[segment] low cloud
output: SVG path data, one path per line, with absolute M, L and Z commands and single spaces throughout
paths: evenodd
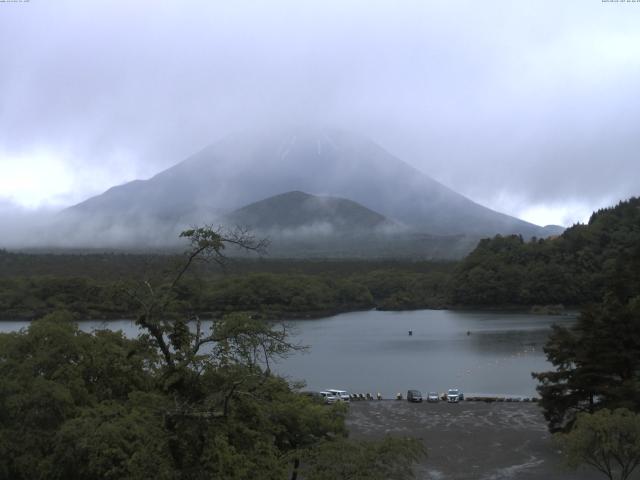
M 640 34 L 633 4 L 546 0 L 524 4 L 495 1 L 373 3 L 364 1 L 311 3 L 288 0 L 261 2 L 140 2 L 125 5 L 99 0 L 89 2 L 65 0 L 0 6 L 0 43 L 11 46 L 0 51 L 0 170 L 0 198 L 26 206 L 69 205 L 135 178 L 147 178 L 232 132 L 263 126 L 316 123 L 361 132 L 415 167 L 475 201 L 516 216 L 551 213 L 542 223 L 580 221 L 584 210 L 639 193 L 637 126 L 640 122 Z M 519 196 L 520 208 L 496 199 Z

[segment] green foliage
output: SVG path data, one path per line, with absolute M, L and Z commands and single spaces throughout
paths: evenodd
M 392 270 L 376 270 L 364 275 L 354 276 L 354 280 L 368 289 L 378 308 L 384 310 L 397 310 L 427 308 L 443 308 L 449 304 L 449 271 L 434 268 L 426 272 L 413 272 L 397 268 Z
M 257 347 L 265 348 L 270 355 L 286 349 L 281 338 L 263 323 L 237 316 L 220 320 L 212 333 L 218 341 L 210 353 L 189 356 L 189 362 L 178 363 L 189 355 L 175 355 L 172 368 L 162 361 L 161 353 L 148 336 L 129 341 L 119 333 L 99 331 L 90 334 L 79 331 L 67 313 L 59 313 L 35 322 L 25 331 L 0 336 L 0 478 L 22 479 L 167 478 L 248 478 L 256 472 L 263 472 L 260 478 L 283 478 L 290 469 L 290 456 L 322 440 L 331 440 L 345 434 L 343 406 L 327 407 L 316 403 L 292 390 L 286 382 L 263 371 L 255 352 Z
M 588 225 L 576 225 L 568 229 L 560 237 L 525 242 L 519 235 L 482 240 L 474 251 L 459 264 L 452 278 L 452 303 L 462 305 L 490 306 L 511 305 L 542 305 L 557 304 L 582 305 L 602 298 L 606 290 L 613 288 L 621 292 L 639 292 L 640 282 L 638 275 L 640 243 L 640 198 L 632 198 L 611 208 L 601 210 L 593 214 Z
M 60 449 L 60 436 L 71 420 L 79 417 L 88 409 L 115 403 L 126 403 L 134 393 L 148 391 L 154 383 L 152 377 L 155 354 L 143 342 L 125 339 L 120 333 L 98 332 L 94 335 L 79 331 L 68 313 L 57 313 L 32 323 L 26 331 L 0 335 L 0 451 L 0 472 L 3 478 L 56 478 L 54 470 L 58 465 L 55 449 Z M 63 476 L 59 478 L 77 478 Z
M 337 312 L 374 308 L 387 309 L 442 308 L 448 304 L 449 274 L 452 264 L 422 264 L 380 269 L 377 263 L 368 267 L 358 264 L 344 266 L 345 272 L 331 263 L 329 270 L 310 273 L 297 273 L 293 271 L 274 273 L 263 272 L 231 273 L 223 277 L 215 275 L 186 275 L 173 287 L 165 309 L 180 315 L 189 315 L 194 312 L 204 313 L 210 317 L 219 317 L 230 312 L 246 312 L 265 318 L 326 315 Z M 137 302 L 125 292 L 146 288 L 143 281 L 136 281 L 132 272 L 126 279 L 118 281 L 101 278 L 37 276 L 26 278 L 0 278 L 0 317 L 11 319 L 22 318 L 36 318 L 61 308 L 71 311 L 80 319 L 103 318 L 131 318 L 137 310 Z M 156 288 L 169 288 L 170 282 L 162 270 L 148 277 L 161 280 L 155 283 Z M 312 263 L 304 269 L 313 270 L 318 264 Z M 196 272 L 202 265 L 193 265 Z
M 171 474 L 172 467 L 166 455 L 167 449 L 167 439 L 159 418 L 159 410 L 149 407 L 155 403 L 164 404 L 164 399 L 156 398 L 151 394 L 142 394 L 138 392 L 128 401 L 123 403 L 103 402 L 91 407 L 82 409 L 78 415 L 66 421 L 55 434 L 51 456 L 52 462 L 52 478 L 69 479 L 80 478 L 84 479 L 95 478 L 113 479 L 132 478 L 152 478 L 165 479 L 176 478 Z
M 143 332 L 135 341 L 110 331 L 81 332 L 73 322 L 73 315 L 67 312 L 54 313 L 36 321 L 23 331 L 0 336 L 0 479 L 175 479 L 198 480 L 208 478 L 243 479 L 251 478 L 278 479 L 297 474 L 301 460 L 320 445 L 330 454 L 333 442 L 344 445 L 360 458 L 365 455 L 392 478 L 407 475 L 419 453 L 410 441 L 369 445 L 345 443 L 345 405 L 324 406 L 302 395 L 270 371 L 270 361 L 299 347 L 287 343 L 287 330 L 238 312 L 219 316 L 204 330 L 197 314 L 205 287 L 195 279 L 187 279 L 187 271 L 204 256 L 223 264 L 222 247 L 228 243 L 251 250 L 260 244 L 241 234 L 228 238 L 206 228 L 184 232 L 193 243 L 178 268 L 152 279 L 120 285 L 119 290 L 137 313 L 136 322 Z M 363 296 L 368 301 L 366 291 L 343 280 L 340 287 L 323 281 L 310 283 L 300 288 L 297 277 L 278 291 L 263 277 L 255 284 L 260 296 L 287 303 L 300 296 L 303 302 L 319 302 L 312 297 L 316 291 L 336 302 Z M 90 280 L 53 282 L 53 295 L 47 293 L 46 298 L 59 297 L 59 305 L 74 304 L 74 291 L 90 289 Z M 369 461 L 347 466 L 360 477 L 370 470 Z M 301 463 L 312 471 L 313 459 Z M 343 298 L 334 295 L 345 290 Z
M 266 317 L 276 317 L 282 315 L 304 314 L 320 312 L 351 310 L 369 308 L 373 307 L 373 298 L 365 287 L 348 279 L 333 279 L 326 277 L 302 275 L 278 275 L 263 273 L 232 277 L 214 283 L 203 295 L 203 301 L 207 307 L 215 311 L 247 311 L 260 313 Z
M 617 409 L 613 411 L 604 409 L 592 414 L 582 413 L 578 415 L 574 428 L 568 433 L 557 434 L 556 439 L 566 458 L 568 466 L 575 468 L 582 464 L 588 465 L 598 470 L 611 480 L 617 479 L 627 480 L 640 462 L 640 415 L 625 409 Z

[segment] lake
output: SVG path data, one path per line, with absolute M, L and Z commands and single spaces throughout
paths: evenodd
M 551 366 L 546 360 L 542 349 L 554 323 L 568 326 L 575 322 L 575 316 L 543 316 L 524 313 L 484 312 L 443 310 L 420 310 L 397 312 L 368 311 L 347 313 L 325 318 L 288 321 L 293 342 L 309 346 L 308 352 L 299 352 L 278 362 L 274 369 L 291 380 L 306 380 L 308 390 L 335 388 L 361 393 L 380 393 L 387 398 L 410 389 L 441 392 L 456 386 L 467 393 L 500 394 L 534 396 L 536 383 L 531 377 L 531 371 L 547 371 Z M 97 321 L 80 322 L 81 329 L 88 331 L 98 328 L 122 329 L 130 337 L 138 330 L 130 320 L 116 320 L 107 322 Z M 0 331 L 14 331 L 26 326 L 28 322 L 10 322 L 0 322 Z
M 421 310 L 397 312 L 368 311 L 347 313 L 328 318 L 290 322 L 295 332 L 294 339 L 311 347 L 308 353 L 295 355 L 278 363 L 277 371 L 291 379 L 305 379 L 309 389 L 318 390 L 329 388 L 347 389 L 351 392 L 373 393 L 380 392 L 386 397 L 412 389 L 442 392 L 451 387 L 458 387 L 467 393 L 506 394 L 529 396 L 535 395 L 536 382 L 531 378 L 531 371 L 543 371 L 551 369 L 542 349 L 554 323 L 568 326 L 575 322 L 575 316 L 544 316 L 521 313 L 496 313 L 446 310 Z

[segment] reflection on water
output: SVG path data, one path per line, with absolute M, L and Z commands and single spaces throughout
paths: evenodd
M 380 392 L 387 397 L 411 388 L 427 391 L 442 391 L 454 386 L 468 393 L 495 393 L 530 396 L 535 394 L 535 383 L 531 376 L 531 371 L 543 371 L 550 368 L 542 349 L 553 323 L 569 325 L 575 321 L 575 317 L 541 316 L 527 314 L 432 310 L 403 312 L 385 312 L 373 311 L 348 313 L 322 319 L 289 321 L 294 342 L 310 346 L 309 352 L 296 354 L 279 362 L 276 368 L 279 373 L 292 380 L 306 380 L 309 389 L 341 388 L 355 392 Z M 80 322 L 81 328 L 86 331 L 103 328 L 124 331 L 129 337 L 138 333 L 135 324 L 129 320 Z M 15 331 L 28 326 L 28 322 L 0 322 L 0 331 Z

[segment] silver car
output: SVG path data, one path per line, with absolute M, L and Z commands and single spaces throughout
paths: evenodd
M 332 393 L 328 391 L 323 391 L 319 392 L 319 393 L 321 397 L 322 397 L 325 404 L 333 404 L 337 402 L 338 398 Z

